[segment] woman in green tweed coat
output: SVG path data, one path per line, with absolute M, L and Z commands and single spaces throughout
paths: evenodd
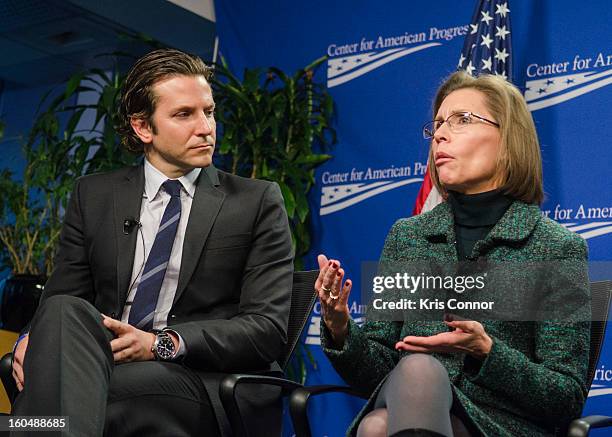
M 427 260 L 450 264 L 463 260 L 522 263 L 556 263 L 564 268 L 558 272 L 565 279 L 538 288 L 537 300 L 545 310 L 572 301 L 568 319 L 517 321 L 490 320 L 390 321 L 368 321 L 360 328 L 350 319 L 347 302 L 352 285 L 338 261 L 319 256 L 321 272 L 315 286 L 319 294 L 324 321 L 321 332 L 322 347 L 337 371 L 350 385 L 368 395 L 369 400 L 348 431 L 348 435 L 369 436 L 389 435 L 466 436 L 551 436 L 580 414 L 588 391 L 586 377 L 589 351 L 590 315 L 588 278 L 586 272 L 587 247 L 581 238 L 540 214 L 539 205 L 543 197 L 541 160 L 535 126 L 520 92 L 501 78 L 487 75 L 475 78 L 461 71 L 450 76 L 439 90 L 434 103 L 434 121 L 424 127 L 424 134 L 432 140 L 428 167 L 433 181 L 446 200 L 425 214 L 397 221 L 387 236 L 380 262 L 411 262 Z

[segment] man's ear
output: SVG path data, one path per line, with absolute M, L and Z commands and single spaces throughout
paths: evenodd
M 152 128 L 148 120 L 139 118 L 131 118 L 130 121 L 131 126 L 134 131 L 139 138 L 144 144 L 148 144 L 152 143 L 153 139 L 153 135 Z

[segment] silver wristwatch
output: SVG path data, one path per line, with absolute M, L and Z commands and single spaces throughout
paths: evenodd
M 164 331 L 162 331 L 156 334 L 156 338 L 151 349 L 152 352 L 156 360 L 165 361 L 170 361 L 174 359 L 177 352 L 173 341 L 169 334 Z

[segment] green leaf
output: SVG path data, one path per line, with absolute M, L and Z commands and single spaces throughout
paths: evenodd
M 67 83 L 66 88 L 64 95 L 64 99 L 66 99 L 73 95 L 77 89 L 77 88 L 80 84 L 84 76 L 84 74 L 83 73 L 79 73 L 72 76 Z
M 224 137 L 221 141 L 219 147 L 219 152 L 222 154 L 226 154 L 230 153 L 232 145 L 230 141 L 229 142 L 227 137 Z
M 302 69 L 298 71 L 294 77 L 295 81 L 299 77 L 304 75 L 307 71 L 314 70 L 321 64 L 328 59 L 328 55 L 326 55 L 319 58 L 312 62 Z
M 268 163 L 266 159 L 263 159 L 261 169 L 261 177 L 262 179 L 266 179 L 269 177 L 270 173 L 268 166 Z
M 115 100 L 115 96 L 118 90 L 114 87 L 112 86 L 106 86 L 103 90 L 100 99 L 100 103 L 106 108 L 113 108 L 114 106 Z
M 298 191 L 300 192 L 296 192 L 296 204 L 298 216 L 300 222 L 304 222 L 309 214 L 309 207 L 307 197 L 303 191 Z
M 281 81 L 285 83 L 286 84 L 290 83 L 292 80 L 290 77 L 281 70 L 275 67 L 269 67 L 268 71 L 274 74 L 281 79 Z
M 77 124 L 78 124 L 85 110 L 86 109 L 80 109 L 76 111 L 75 111 L 68 121 L 65 131 L 66 133 L 66 137 L 68 138 L 72 137 L 73 134 Z
M 261 70 L 259 69 L 245 69 L 244 75 L 243 86 L 244 89 L 249 92 L 253 92 L 253 93 L 259 89 Z
M 310 155 L 305 155 L 298 157 L 295 161 L 296 164 L 301 164 L 318 165 L 323 163 L 327 161 L 333 157 L 328 154 L 308 154 Z
M 94 81 L 96 83 L 101 84 L 92 78 L 96 76 L 102 79 L 104 83 L 108 85 L 112 85 L 113 83 L 112 77 L 108 75 L 106 71 L 102 70 L 103 69 L 92 68 L 89 72 L 93 74 L 89 74 L 86 78 L 86 79 Z M 102 85 L 101 88 L 103 87 Z
M 281 192 L 283 196 L 288 217 L 293 218 L 295 214 L 296 203 L 294 195 L 290 189 L 284 181 L 278 181 L 279 187 L 280 185 Z

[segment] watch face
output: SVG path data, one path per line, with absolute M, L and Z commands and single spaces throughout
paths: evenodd
M 173 358 L 175 351 L 174 344 L 172 340 L 168 334 L 163 333 L 158 335 L 158 340 L 156 348 L 157 356 L 158 354 L 159 359 L 164 360 L 168 360 Z

